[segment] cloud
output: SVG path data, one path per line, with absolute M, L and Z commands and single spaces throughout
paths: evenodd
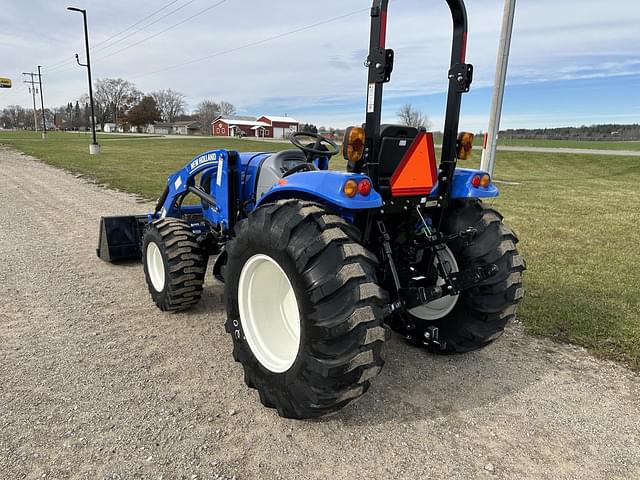
M 117 77 L 133 79 L 144 92 L 170 87 L 185 93 L 192 108 L 204 97 L 229 100 L 245 113 L 259 113 L 272 108 L 274 114 L 290 111 L 315 123 L 342 124 L 361 121 L 367 73 L 363 65 L 367 52 L 369 23 L 368 12 L 182 67 L 151 74 L 160 69 L 263 40 L 346 12 L 368 8 L 371 0 L 324 0 L 321 10 L 310 8 L 308 2 L 293 1 L 232 0 L 138 46 L 139 41 L 186 18 L 212 4 L 209 0 L 179 0 L 171 9 L 186 4 L 179 12 L 109 48 L 102 47 L 93 52 L 94 78 Z M 599 0 L 541 0 L 518 3 L 508 81 L 510 86 L 565 81 L 568 89 L 575 80 L 639 74 L 640 54 L 636 28 L 640 21 L 640 6 L 626 0 L 609 0 L 605 5 Z M 83 51 L 80 15 L 66 12 L 67 0 L 8 1 L 3 4 L 3 31 L 0 35 L 0 56 L 5 70 L 0 75 L 9 75 L 19 84 L 20 72 L 70 59 L 61 69 L 44 69 L 46 103 L 50 105 L 63 104 L 86 91 L 86 71 L 73 63 L 73 53 Z M 390 5 L 388 45 L 396 50 L 396 63 L 392 81 L 386 88 L 385 100 L 392 108 L 404 100 L 431 103 L 446 90 L 451 28 L 451 21 L 444 1 L 396 0 Z M 475 64 L 474 89 L 492 86 L 503 0 L 468 0 L 470 26 L 468 60 Z M 92 44 L 96 45 L 169 2 L 152 0 L 95 2 L 80 0 L 77 6 L 88 9 Z M 0 93 L 0 107 L 10 103 L 30 104 L 30 97 L 23 87 Z M 468 117 L 486 117 L 489 100 Z M 105 56 L 127 45 L 132 47 L 111 57 Z

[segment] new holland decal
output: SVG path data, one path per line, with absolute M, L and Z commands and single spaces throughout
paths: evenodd
M 199 167 L 204 164 L 212 164 L 218 162 L 218 156 L 216 152 L 211 153 L 207 153 L 202 155 L 191 162 L 190 167 L 190 171 L 192 172 Z

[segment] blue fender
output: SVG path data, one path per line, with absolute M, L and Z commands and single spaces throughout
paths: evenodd
M 493 198 L 499 196 L 499 190 L 492 181 L 487 187 L 475 187 L 471 184 L 472 178 L 476 175 L 485 175 L 487 172 L 475 169 L 456 168 L 454 175 L 451 193 L 451 199 L 470 198 Z M 429 197 L 437 197 L 438 193 L 438 184 L 436 184 Z
M 311 171 L 297 173 L 283 179 L 280 184 L 275 185 L 261 197 L 257 203 L 256 208 L 265 203 L 284 198 L 292 198 L 316 199 L 344 210 L 357 210 L 379 208 L 383 205 L 383 201 L 379 193 L 372 189 L 368 196 L 362 196 L 359 192 L 353 197 L 346 196 L 343 192 L 343 188 L 346 181 L 352 179 L 357 182 L 363 179 L 368 179 L 367 175 L 346 172 L 330 171 Z

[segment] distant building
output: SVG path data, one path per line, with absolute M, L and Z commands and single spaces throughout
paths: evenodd
M 201 124 L 197 121 L 178 121 L 180 122 L 164 123 L 158 123 L 147 126 L 147 133 L 162 135 L 194 135 L 200 133 L 201 129 Z
M 268 138 L 283 139 L 287 138 L 289 134 L 298 131 L 299 123 L 296 119 L 290 117 L 272 116 L 262 116 L 257 119 L 258 122 L 267 123 L 270 127 L 270 135 L 267 136 Z
M 211 133 L 213 136 L 234 137 L 238 136 L 245 137 L 268 138 L 286 138 L 289 133 L 297 131 L 299 123 L 294 119 L 287 117 L 264 116 L 257 118 L 249 116 L 220 116 L 215 119 L 212 124 Z
M 105 123 L 103 128 L 103 132 L 106 133 L 116 133 L 117 131 L 117 127 L 115 123 Z
M 258 137 L 265 137 L 265 128 L 268 128 L 268 124 L 256 121 L 254 117 L 248 116 L 243 116 L 227 115 L 225 116 L 218 116 L 212 123 L 211 133 L 213 136 L 236 137 L 243 137 L 247 136 Z

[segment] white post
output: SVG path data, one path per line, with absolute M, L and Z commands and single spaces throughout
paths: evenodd
M 510 49 L 515 12 L 516 0 L 505 0 L 502 28 L 497 61 L 495 83 L 489 124 L 487 136 L 487 144 L 482 154 L 481 169 L 486 171 L 492 176 L 495 164 L 496 152 L 504 94 Z

